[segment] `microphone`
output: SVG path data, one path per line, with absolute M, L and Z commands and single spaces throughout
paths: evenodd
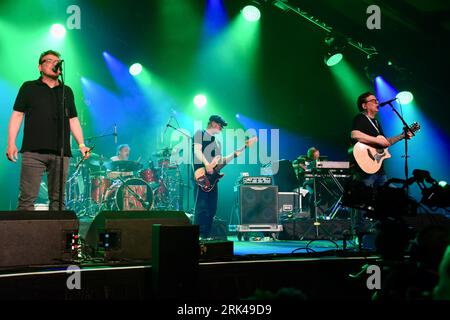
M 379 105 L 379 107 L 383 107 L 388 104 L 396 100 L 397 100 L 397 98 L 393 98 L 395 99 L 392 99 L 379 103 L 378 107 Z
M 117 144 L 117 138 L 118 136 L 117 131 L 117 127 L 115 123 L 114 128 L 114 143 Z
M 60 60 L 52 69 L 52 71 L 56 73 L 59 69 L 62 73 L 62 64 L 64 61 L 65 60 Z
M 164 136 L 166 132 L 168 127 L 170 126 L 170 123 L 173 116 L 171 115 L 169 119 L 167 124 L 166 124 L 163 134 Z

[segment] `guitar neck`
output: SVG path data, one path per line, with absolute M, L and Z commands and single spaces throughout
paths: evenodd
M 224 166 L 233 160 L 233 159 L 238 157 L 247 147 L 246 145 L 241 148 L 237 150 L 232 154 L 231 154 L 225 158 L 223 160 L 221 164 L 222 164 L 222 168 Z

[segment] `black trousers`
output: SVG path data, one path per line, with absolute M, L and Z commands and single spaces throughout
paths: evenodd
M 34 210 L 34 205 L 39 193 L 40 185 L 43 176 L 45 172 L 47 173 L 48 183 L 49 210 L 55 211 L 59 209 L 59 182 L 61 157 L 53 154 L 44 154 L 33 152 L 23 152 L 22 157 L 20 183 L 20 191 L 17 210 Z M 69 157 L 64 157 L 64 167 L 63 182 L 64 186 L 67 179 L 69 162 Z M 64 202 L 62 206 L 63 210 L 65 207 Z M 65 186 L 62 191 L 65 192 Z M 63 196 L 63 203 L 64 201 L 64 194 Z
M 200 238 L 207 238 L 211 236 L 211 232 L 214 218 L 216 214 L 217 209 L 218 195 L 218 186 L 216 185 L 213 190 L 209 192 L 205 192 L 200 188 L 196 184 L 194 189 L 196 202 L 195 203 L 195 214 L 194 223 L 199 225 Z

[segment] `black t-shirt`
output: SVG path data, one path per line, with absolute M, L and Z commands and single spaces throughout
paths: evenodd
M 383 130 L 379 122 L 375 119 L 369 119 L 364 113 L 360 113 L 354 117 L 351 130 L 357 130 L 362 132 L 373 137 L 380 135 L 384 136 Z M 354 157 L 350 154 L 350 164 L 352 171 L 353 175 L 357 174 L 361 174 L 366 175 L 359 167 L 356 163 Z M 384 173 L 384 164 L 382 164 L 380 169 L 377 173 Z M 353 145 L 358 141 L 354 139 L 351 139 L 351 145 Z
M 216 155 L 221 155 L 221 147 L 219 142 L 205 130 L 198 130 L 194 135 L 194 144 L 202 144 L 202 152 L 208 162 L 211 162 Z M 201 160 L 196 158 L 193 151 L 194 159 L 194 171 L 203 166 Z
M 356 130 L 358 130 L 368 135 L 375 137 L 379 135 L 384 135 L 382 128 L 379 122 L 375 119 L 370 119 L 365 115 L 363 113 L 359 113 L 353 120 L 352 127 L 351 131 Z M 354 145 L 357 141 L 353 140 L 352 142 Z
M 61 117 L 62 85 L 51 88 L 40 79 L 32 81 L 27 81 L 21 87 L 18 94 L 13 108 L 14 110 L 25 114 L 24 131 L 22 145 L 20 152 L 32 151 L 33 152 L 59 154 L 61 142 L 61 128 Z M 70 130 L 69 119 L 77 116 L 73 92 L 70 87 L 65 86 L 65 104 L 66 112 L 64 130 L 64 152 L 65 156 L 71 156 L 70 145 Z

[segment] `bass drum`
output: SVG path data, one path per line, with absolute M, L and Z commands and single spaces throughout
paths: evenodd
M 112 187 L 114 189 L 110 196 L 111 198 L 109 202 L 112 210 L 116 211 L 125 211 L 138 210 L 143 211 L 152 209 L 153 205 L 153 192 L 151 186 L 145 181 L 141 179 L 134 178 L 130 178 L 123 183 L 119 183 Z

